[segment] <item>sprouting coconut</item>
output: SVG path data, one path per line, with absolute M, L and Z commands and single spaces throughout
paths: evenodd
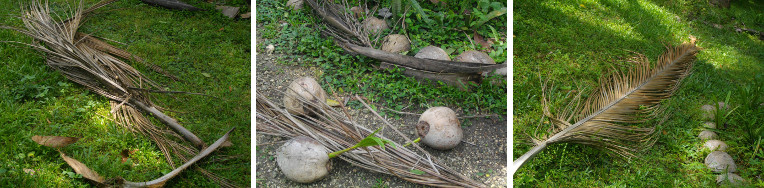
M 381 32 L 386 29 L 389 29 L 389 27 L 385 21 L 372 16 L 370 16 L 363 21 L 363 25 L 366 30 L 371 34 L 375 35 Z
M 277 150 L 276 155 L 276 160 L 279 167 L 288 179 L 301 183 L 309 183 L 317 181 L 328 175 L 328 174 L 331 169 L 331 162 L 330 162 L 327 149 L 317 141 L 309 137 L 303 136 L 299 136 L 289 140 Z
M 303 0 L 289 0 L 287 3 L 287 7 L 291 7 L 295 10 L 297 10 L 302 9 L 303 5 Z
M 442 49 L 438 47 L 432 46 L 428 46 L 419 50 L 419 52 L 413 57 L 429 59 L 444 60 L 449 61 L 451 60 L 447 53 Z
M 398 34 L 392 34 L 394 35 L 389 35 L 384 38 L 381 48 L 381 50 L 392 53 L 399 53 L 405 51 L 411 50 L 411 46 L 410 42 L 407 38 L 406 36 Z
M 447 107 L 432 107 L 425 111 L 420 117 L 417 126 L 417 130 L 422 142 L 430 147 L 441 150 L 447 150 L 456 147 L 461 141 L 463 137 L 463 133 L 458 120 L 454 111 Z
M 312 104 L 317 106 L 321 106 L 320 104 L 326 101 L 326 93 L 320 86 L 316 80 L 310 77 L 302 77 L 293 81 L 289 86 L 287 90 L 283 100 L 285 107 L 289 113 L 300 115 L 310 115 L 311 111 L 310 108 L 311 104 L 306 104 L 306 102 L 312 103 Z

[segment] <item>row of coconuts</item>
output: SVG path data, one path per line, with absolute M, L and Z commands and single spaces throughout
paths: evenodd
M 289 140 L 276 151 L 276 160 L 279 167 L 288 179 L 301 183 L 309 183 L 317 181 L 328 175 L 331 165 L 328 149 L 312 138 L 305 136 L 298 136 Z M 448 150 L 454 148 L 461 142 L 463 135 L 461 127 L 454 111 L 447 107 L 433 107 L 428 109 L 420 116 L 416 129 L 422 143 L 432 148 L 440 150 Z M 321 87 L 316 80 L 310 77 L 302 77 L 292 81 L 288 88 L 283 99 L 286 110 L 293 115 L 308 116 L 313 116 L 317 114 L 310 114 L 309 106 L 325 106 L 321 103 L 327 101 L 327 94 Z
M 702 132 L 698 135 L 701 140 L 705 142 L 703 147 L 711 151 L 704 160 L 704 164 L 714 172 L 719 174 L 716 179 L 717 183 L 722 183 L 728 181 L 734 185 L 739 185 L 740 183 L 745 181 L 742 177 L 736 174 L 737 170 L 737 167 L 733 159 L 726 151 L 728 145 L 722 141 L 718 140 L 718 136 L 714 131 L 718 126 L 713 122 L 704 122 Z M 718 112 L 716 108 L 728 110 L 730 106 L 722 102 L 717 102 L 718 106 L 716 107 L 712 105 L 704 105 L 700 108 L 703 112 L 702 116 L 704 120 L 713 121 L 716 117 L 714 114 L 723 112 Z
M 399 34 L 392 34 L 384 37 L 381 45 L 380 50 L 391 53 L 399 53 L 411 50 L 411 42 L 407 36 Z M 475 50 L 467 50 L 455 57 L 452 61 L 487 64 L 497 64 L 487 53 Z M 427 46 L 420 49 L 414 57 L 418 58 L 440 60 L 450 61 L 452 60 L 447 52 L 441 48 L 436 46 Z M 368 18 L 364 19 L 362 24 L 365 30 L 369 32 L 373 37 L 385 30 L 390 28 L 385 20 L 370 15 Z M 458 75 L 451 75 L 452 79 L 446 79 L 440 80 L 447 84 L 458 87 L 465 83 L 460 83 L 465 79 Z M 485 71 L 480 74 L 485 77 L 494 74 L 507 76 L 507 67 L 492 71 Z M 408 68 L 404 70 L 404 74 L 416 77 L 423 74 L 430 74 L 427 72 Z M 302 8 L 303 0 L 290 0 L 286 5 L 297 10 Z M 360 7 L 356 6 L 349 9 L 357 18 L 364 14 L 366 10 Z M 391 69 L 395 66 L 382 61 L 381 68 Z M 382 14 L 385 18 L 390 16 L 390 13 Z M 342 8 L 338 3 L 335 6 Z M 437 74 L 442 77 L 444 74 Z M 494 84 L 500 84 L 498 82 Z

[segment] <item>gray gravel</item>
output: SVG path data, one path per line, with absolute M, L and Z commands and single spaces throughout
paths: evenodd
M 491 187 L 507 187 L 506 163 L 507 143 L 507 116 L 500 117 L 489 117 L 461 119 L 463 127 L 464 135 L 463 142 L 453 149 L 446 151 L 440 151 L 420 145 L 447 166 L 479 182 L 483 182 Z M 338 159 L 332 159 L 333 169 L 327 177 L 315 183 L 304 185 L 287 180 L 277 166 L 274 158 L 276 149 L 287 139 L 268 135 L 256 134 L 256 186 L 269 187 L 376 187 L 380 186 L 395 187 L 425 187 L 405 181 L 394 176 L 371 172 Z M 277 50 L 272 56 L 264 53 L 256 54 L 256 91 L 275 101 L 281 101 L 282 94 L 277 91 L 283 91 L 293 79 L 303 76 L 312 76 L 317 79 L 322 73 L 320 69 L 315 67 L 292 66 L 276 63 L 275 58 L 282 57 Z M 367 125 L 367 128 L 375 129 L 384 124 L 369 111 L 362 107 L 348 109 L 351 116 L 362 125 Z M 401 119 L 385 118 L 410 138 L 416 138 L 415 125 L 419 117 L 415 115 L 401 115 Z M 388 130 L 382 134 L 397 142 L 402 143 L 402 139 L 392 135 L 392 130 Z M 409 108 L 407 112 L 421 113 L 427 109 Z M 463 116 L 461 109 L 454 106 L 448 106 L 456 111 L 458 116 Z M 257 41 L 261 44 L 269 44 L 258 36 Z M 329 96 L 333 96 L 332 92 L 325 86 Z M 374 103 L 379 107 L 384 107 L 378 103 Z

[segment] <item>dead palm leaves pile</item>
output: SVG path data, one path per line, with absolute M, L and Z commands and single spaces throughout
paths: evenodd
M 306 136 L 314 139 L 331 151 L 338 151 L 351 147 L 373 132 L 376 127 L 366 127 L 355 122 L 346 111 L 340 112 L 323 103 L 314 103 L 298 96 L 303 103 L 310 106 L 306 108 L 312 116 L 301 116 L 290 114 L 283 105 L 279 105 L 273 102 L 261 93 L 257 93 L 256 108 L 257 123 L 256 128 L 259 134 L 263 134 L 286 137 Z M 398 137 L 403 138 L 403 142 L 396 141 L 379 134 L 375 135 L 386 140 L 390 140 L 398 147 L 384 147 L 374 146 L 343 153 L 339 158 L 355 166 L 379 173 L 389 174 L 414 183 L 439 187 L 488 187 L 483 184 L 475 181 L 448 167 L 434 157 L 415 143 L 411 147 L 403 147 L 403 143 L 412 143 L 412 139 L 408 138 L 370 108 L 359 96 L 355 97 L 385 123 L 382 127 L 393 130 Z
M 63 14 L 51 11 L 47 2 L 42 2 L 34 0 L 22 7 L 22 14 L 19 18 L 23 21 L 24 28 L 18 28 L 3 26 L 1 28 L 13 30 L 33 38 L 34 42 L 29 44 L 25 43 L 10 41 L 9 42 L 28 46 L 45 54 L 47 65 L 62 74 L 68 79 L 84 86 L 90 90 L 111 100 L 111 113 L 117 123 L 130 130 L 144 135 L 153 140 L 164 154 L 168 163 L 175 168 L 173 156 L 185 163 L 191 161 L 193 156 L 199 155 L 201 149 L 216 149 L 212 147 L 207 147 L 204 142 L 172 118 L 162 113 L 156 105 L 152 103 L 148 91 L 163 91 L 162 87 L 128 64 L 120 58 L 136 60 L 145 64 L 154 70 L 174 78 L 159 68 L 148 63 L 119 48 L 110 45 L 88 34 L 77 32 L 87 14 L 95 10 L 115 1 L 116 0 L 105 0 L 85 10 L 82 2 L 76 4 L 72 11 Z M 210 178 L 219 182 L 221 186 L 228 187 L 234 186 L 222 178 L 203 169 L 195 168 Z M 143 113 L 152 115 L 158 120 L 172 128 L 175 132 L 155 125 Z

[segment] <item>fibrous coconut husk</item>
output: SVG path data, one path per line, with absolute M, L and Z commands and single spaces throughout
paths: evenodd
M 362 16 L 366 14 L 367 10 L 364 9 L 359 6 L 355 6 L 350 8 L 350 11 L 353 12 L 355 17 L 357 18 L 361 18 Z
M 401 52 L 410 50 L 411 48 L 409 39 L 405 36 L 400 34 L 392 34 L 394 35 L 389 35 L 384 38 L 382 45 L 381 50 L 392 53 L 399 53 Z
M 380 66 L 386 69 L 401 68 L 404 75 L 413 77 L 420 81 L 434 81 L 431 83 L 435 83 L 438 81 L 442 82 L 447 85 L 454 86 L 463 90 L 467 90 L 470 83 L 474 83 L 480 78 L 475 76 L 471 76 L 467 74 L 447 73 L 438 73 L 394 65 L 384 62 L 382 62 Z M 449 61 L 451 60 L 447 53 L 441 48 L 433 46 L 428 46 L 421 49 L 414 57 L 418 58 Z
M 483 52 L 473 50 L 469 50 L 464 52 L 455 58 L 455 61 L 465 62 L 469 62 L 487 64 L 496 64 L 495 62 L 490 56 Z M 506 76 L 507 72 L 506 68 L 501 68 L 503 69 L 498 69 L 494 71 L 493 70 L 494 74 L 497 74 Z M 481 73 L 484 76 L 489 76 L 490 72 L 493 72 L 491 71 L 485 71 Z
M 384 30 L 389 28 L 389 27 L 385 21 L 372 16 L 373 17 L 369 17 L 363 21 L 363 25 L 366 30 L 371 34 L 374 35 L 378 34 Z
M 450 61 L 451 59 L 446 51 L 438 47 L 434 46 L 427 46 L 423 48 L 413 57 L 421 58 L 432 59 L 433 59 Z
M 295 10 L 298 10 L 303 8 L 303 0 L 289 0 L 287 3 L 287 7 L 291 7 Z

